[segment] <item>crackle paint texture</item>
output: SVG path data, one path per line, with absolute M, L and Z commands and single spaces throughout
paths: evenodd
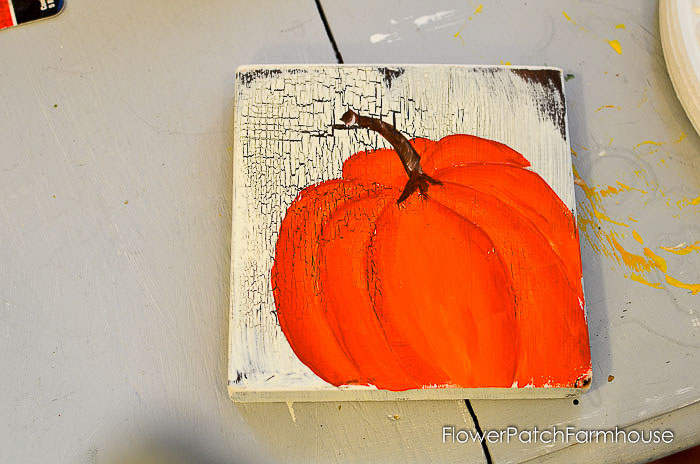
M 544 68 L 443 66 L 411 66 L 396 68 L 316 66 L 303 68 L 253 68 L 239 71 L 236 106 L 234 160 L 234 189 L 229 386 L 234 399 L 256 400 L 249 392 L 284 401 L 289 392 L 311 392 L 432 391 L 434 395 L 462 388 L 498 387 L 509 391 L 550 390 L 549 396 L 561 396 L 554 390 L 586 387 L 590 382 L 590 357 L 573 186 L 561 71 Z M 411 173 L 387 139 L 362 127 L 344 131 L 333 127 L 348 108 L 397 128 L 420 156 L 421 172 L 435 181 L 415 189 L 397 205 Z M 351 399 L 376 399 L 380 396 L 347 396 Z

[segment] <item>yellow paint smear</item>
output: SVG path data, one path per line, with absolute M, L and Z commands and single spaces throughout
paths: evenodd
M 633 273 L 628 277 L 632 280 L 639 283 L 658 289 L 663 289 L 663 286 L 659 283 L 654 283 L 650 282 L 640 275 Z
M 597 201 L 600 199 L 600 195 L 596 192 L 595 188 L 592 188 L 585 183 L 578 173 L 576 168 L 573 166 L 574 183 L 582 188 L 586 197 L 590 200 L 592 213 L 598 220 L 604 220 L 613 224 L 628 227 L 628 225 L 624 223 L 616 221 L 610 218 L 603 212 L 598 209 L 596 205 Z
M 682 199 L 677 201 L 676 203 L 679 209 L 682 209 L 688 206 L 695 206 L 700 205 L 700 196 L 697 196 L 699 197 L 693 199 L 683 198 Z
M 629 221 L 637 223 L 638 221 L 635 219 L 631 217 L 628 217 Z
M 700 293 L 700 284 L 688 283 L 683 282 L 669 275 L 667 263 L 665 259 L 659 256 L 647 247 L 643 248 L 644 256 L 631 253 L 624 249 L 617 240 L 615 234 L 606 235 L 607 240 L 614 248 L 619 256 L 615 256 L 619 263 L 622 258 L 622 263 L 631 269 L 640 272 L 647 272 L 653 269 L 657 269 L 665 275 L 665 279 L 668 284 L 676 287 L 689 290 L 694 294 Z M 660 289 L 664 287 L 659 283 L 648 281 L 644 276 L 635 273 L 631 273 L 628 278 L 636 282 L 655 288 Z M 671 248 L 659 247 L 665 250 L 679 254 L 685 254 L 690 253 L 693 249 L 700 250 L 700 240 L 694 244 L 687 247 L 675 247 Z M 639 243 L 643 243 L 642 237 L 637 232 L 633 230 L 632 234 Z
M 590 190 L 595 198 L 604 198 L 611 195 L 616 195 L 623 192 L 636 191 L 643 194 L 647 194 L 648 192 L 644 190 L 635 187 L 631 187 L 618 181 L 617 182 L 617 187 L 609 185 L 605 188 L 601 190 L 597 190 L 601 187 L 594 187 Z
M 639 234 L 634 230 L 632 232 L 633 237 L 641 244 L 643 244 L 643 240 Z
M 563 16 L 569 21 L 575 24 L 577 23 L 564 11 L 562 11 Z
M 662 272 L 667 273 L 667 264 L 665 259 L 659 256 L 652 252 L 649 248 L 645 247 L 644 250 L 644 254 L 655 264 L 653 265 L 662 271 Z
M 619 54 L 622 54 L 622 50 L 620 44 L 617 40 L 607 40 L 609 41 L 605 41 Z
M 617 24 L 615 27 L 615 29 L 626 29 L 626 28 L 625 24 L 624 24 L 620 23 L 622 24 Z
M 644 257 L 629 252 L 623 248 L 615 238 L 615 233 L 607 237 L 609 242 L 616 250 L 619 254 L 624 264 L 630 268 L 639 271 L 651 271 L 652 266 Z
M 597 112 L 598 112 L 604 109 L 615 109 L 620 110 L 621 108 L 620 106 L 614 105 L 604 105 L 599 107 L 594 111 Z
M 652 140 L 646 140 L 648 141 L 644 141 L 637 144 L 633 147 L 633 150 L 635 150 L 641 146 L 646 145 L 650 145 L 659 146 L 663 145 L 663 143 L 654 141 Z
M 630 187 L 618 181 L 618 187 L 609 186 L 604 190 L 598 192 L 595 188 L 591 188 L 579 175 L 575 166 L 573 165 L 574 183 L 582 188 L 589 202 L 579 202 L 579 214 L 578 223 L 581 233 L 595 252 L 616 260 L 621 265 L 628 267 L 632 272 L 623 276 L 639 283 L 657 289 L 664 289 L 663 283 L 648 280 L 646 273 L 657 270 L 664 274 L 666 283 L 675 287 L 689 290 L 694 294 L 700 293 L 700 283 L 685 283 L 668 274 L 668 265 L 666 259 L 656 254 L 649 248 L 643 246 L 644 242 L 642 237 L 636 230 L 632 230 L 632 235 L 637 242 L 642 245 L 643 255 L 630 252 L 623 247 L 618 240 L 619 234 L 601 228 L 600 220 L 604 220 L 614 224 L 629 227 L 625 224 L 611 220 L 602 210 L 602 205 L 597 204 L 604 196 L 618 193 L 624 190 L 635 190 L 644 191 Z M 700 240 L 691 245 L 681 244 L 674 247 L 658 247 L 662 250 L 679 255 L 686 255 L 694 251 L 700 251 Z M 700 203 L 700 197 L 686 201 Z M 630 221 L 634 222 L 638 221 L 629 216 Z
M 593 199 L 591 198 L 595 196 L 595 190 L 590 188 L 580 176 L 575 166 L 572 167 L 572 168 L 575 180 L 575 184 L 580 186 L 583 188 L 584 192 L 589 199 Z
M 678 139 L 675 140 L 674 143 L 679 143 L 683 141 L 686 137 L 686 134 L 683 132 L 682 131 Z
M 475 9 L 474 14 L 475 15 L 481 13 L 483 9 L 483 4 L 481 4 Z
M 619 181 L 616 181 L 617 184 L 619 188 L 615 193 L 617 193 L 625 191 L 636 191 L 643 194 L 647 194 L 649 192 L 648 191 L 634 187 L 631 187 Z
M 665 247 L 661 246 L 659 248 L 665 251 L 678 255 L 686 255 L 694 251 L 700 251 L 700 241 L 698 241 L 693 244 L 685 246 L 683 244 L 679 246 L 673 247 Z
M 613 224 L 625 227 L 629 227 L 627 224 L 613 220 L 604 213 L 600 212 L 595 206 L 593 208 L 595 216 L 599 219 L 604 220 Z
M 693 295 L 700 293 L 700 284 L 693 284 L 685 283 L 674 278 L 666 274 L 666 281 L 671 285 L 676 287 L 685 289 L 690 290 Z
M 608 188 L 600 191 L 598 193 L 602 196 L 600 197 L 605 197 L 612 194 L 616 194 L 620 192 L 621 191 L 612 186 L 608 186 Z

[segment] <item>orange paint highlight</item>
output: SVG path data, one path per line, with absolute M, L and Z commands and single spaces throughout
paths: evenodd
M 616 105 L 604 105 L 599 107 L 594 111 L 597 112 L 598 112 L 605 109 L 614 109 L 621 110 L 621 107 Z
M 584 314 L 578 231 L 574 217 L 546 182 L 528 168 L 529 162 L 518 153 L 501 143 L 466 135 L 452 135 L 435 142 L 423 138 L 410 141 L 420 155 L 424 172 L 443 184 L 431 185 L 427 199 L 416 192 L 400 205 L 395 203 L 408 179 L 396 153 L 391 148 L 357 153 L 344 162 L 342 177 L 305 188 L 288 209 L 280 227 L 271 279 L 279 323 L 295 354 L 320 377 L 334 385 L 362 384 L 395 391 L 440 386 L 481 387 L 510 387 L 515 380 L 521 386 L 571 386 L 591 369 L 587 327 Z

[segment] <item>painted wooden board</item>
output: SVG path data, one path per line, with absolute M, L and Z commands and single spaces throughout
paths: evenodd
M 585 317 L 562 74 L 556 69 L 451 66 L 248 67 L 238 70 L 234 123 L 234 187 L 229 388 L 237 401 L 267 401 L 460 398 L 465 397 L 547 397 L 573 395 L 590 383 L 590 361 Z M 410 145 L 397 127 L 413 139 Z

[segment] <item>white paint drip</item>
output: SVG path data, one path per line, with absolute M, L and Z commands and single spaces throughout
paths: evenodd
M 294 424 L 296 424 L 296 419 L 295 412 L 293 408 L 293 402 L 287 401 L 286 404 L 291 417 Z
M 376 33 L 370 36 L 370 42 L 374 44 L 382 41 L 389 37 L 392 34 L 386 34 Z
M 472 423 L 472 419 L 465 402 L 463 401 L 459 401 L 461 413 L 464 421 L 467 425 L 468 424 Z
M 394 38 L 397 36 L 397 33 L 390 33 L 386 34 L 380 33 L 375 33 L 369 37 L 371 43 L 375 44 L 380 42 L 385 41 L 388 43 L 390 43 L 396 40 L 398 40 L 398 38 Z
M 455 11 L 453 9 L 448 11 L 439 11 L 433 14 L 429 15 L 422 16 L 414 20 L 414 24 L 418 27 L 424 26 L 424 25 L 430 23 L 428 22 L 433 22 L 441 20 L 441 19 L 450 15 Z
M 683 248 L 684 248 L 688 245 L 687 244 L 686 242 L 682 242 L 677 245 L 673 247 L 670 247 L 669 250 L 677 250 Z

